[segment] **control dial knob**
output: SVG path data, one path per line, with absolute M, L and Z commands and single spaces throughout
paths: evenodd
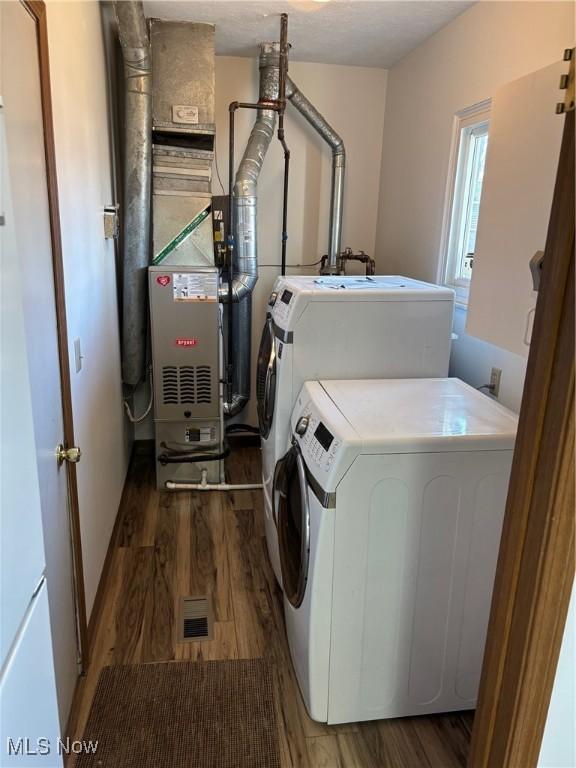
M 303 436 L 306 432 L 308 428 L 309 424 L 310 416 L 301 416 L 298 420 L 295 427 L 295 431 L 299 436 Z

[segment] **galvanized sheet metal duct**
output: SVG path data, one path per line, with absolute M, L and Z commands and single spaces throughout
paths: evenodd
M 152 62 L 152 127 L 153 131 L 152 176 L 152 263 L 168 266 L 182 265 L 214 266 L 214 253 L 212 219 L 208 214 L 212 200 L 211 183 L 214 154 L 213 145 L 215 130 L 215 76 L 214 25 L 193 22 L 176 22 L 153 19 L 149 21 Z M 189 233 L 183 239 L 179 239 L 183 232 Z
M 234 224 L 235 246 L 234 273 L 232 286 L 233 304 L 229 311 L 234 312 L 233 333 L 233 345 L 235 352 L 233 371 L 233 395 L 229 402 L 224 402 L 224 411 L 227 417 L 237 415 L 250 399 L 250 388 L 252 292 L 258 278 L 257 237 L 257 184 L 267 151 L 274 134 L 277 114 L 273 110 L 261 109 L 258 113 L 235 177 L 234 194 Z M 277 43 L 263 43 L 260 48 L 260 78 L 259 101 L 276 101 L 279 95 L 279 47 Z M 222 286 L 221 300 L 228 302 L 228 286 Z
M 147 316 L 146 303 L 147 268 L 149 264 L 150 238 L 150 185 L 152 142 L 151 62 L 149 38 L 142 3 L 129 0 L 120 0 L 114 4 L 124 62 L 125 90 L 125 128 L 124 149 L 125 153 L 123 235 L 123 327 L 122 368 L 123 382 L 134 387 L 143 379 L 145 372 Z
M 337 259 L 341 250 L 341 244 L 345 163 L 345 147 L 342 139 L 321 114 L 308 100 L 288 76 L 286 87 L 286 95 L 288 99 L 328 144 L 332 150 L 332 172 L 329 232 L 329 242 L 327 271 L 337 272 Z
M 150 32 L 153 61 L 153 126 L 155 131 L 165 131 L 171 134 L 177 133 L 215 135 L 215 72 L 214 25 L 204 23 L 150 19 Z
M 275 111 L 263 109 L 259 111 L 235 179 L 234 194 L 235 241 L 236 247 L 235 270 L 232 288 L 233 296 L 234 327 L 233 342 L 235 353 L 233 373 L 233 398 L 224 404 L 225 414 L 229 417 L 238 414 L 250 399 L 251 335 L 251 295 L 258 278 L 257 235 L 257 184 L 266 153 L 274 134 L 276 115 Z M 342 218 L 345 165 L 345 147 L 342 139 L 321 114 L 302 93 L 291 79 L 287 78 L 286 95 L 288 99 L 330 146 L 332 150 L 332 176 L 329 233 L 329 252 L 328 271 L 337 272 L 337 259 L 341 249 Z M 262 43 L 260 50 L 260 101 L 272 101 L 279 98 L 279 43 Z M 222 302 L 228 301 L 228 287 L 223 285 L 221 293 Z
M 124 267 L 123 380 L 134 387 L 144 376 L 146 341 L 146 269 L 149 265 L 150 239 L 150 187 L 152 144 L 152 115 L 150 45 L 142 3 L 129 0 L 114 2 L 125 66 L 125 157 Z M 276 115 L 273 110 L 261 109 L 258 114 L 235 179 L 234 198 L 236 254 L 232 288 L 234 321 L 234 394 L 230 402 L 225 403 L 225 412 L 229 416 L 239 413 L 250 397 L 251 295 L 258 276 L 257 243 L 257 183 L 267 150 L 274 134 Z M 337 257 L 340 252 L 345 161 L 345 152 L 342 139 L 288 77 L 287 84 L 287 97 L 332 148 L 333 162 L 329 250 L 329 268 L 336 269 Z M 263 43 L 260 52 L 260 101 L 276 101 L 279 96 L 279 44 Z M 222 286 L 221 301 L 228 301 L 228 287 Z
M 267 151 L 274 134 L 276 122 L 276 111 L 261 108 L 258 113 L 235 177 L 234 194 L 235 266 L 232 290 L 234 303 L 240 301 L 253 290 L 258 278 L 257 239 L 257 184 Z M 277 43 L 263 43 L 260 47 L 260 57 L 259 61 L 260 75 L 259 101 L 274 101 L 278 99 L 279 89 L 279 47 Z M 225 285 L 220 294 L 225 303 L 228 299 L 228 289 Z

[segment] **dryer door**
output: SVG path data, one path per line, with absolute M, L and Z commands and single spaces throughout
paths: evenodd
M 257 365 L 257 407 L 261 436 L 267 438 L 270 432 L 273 419 L 276 390 L 276 341 L 273 320 L 269 314 L 263 329 L 259 350 Z
M 287 598 L 295 607 L 299 607 L 304 597 L 308 576 L 310 545 L 310 515 L 305 464 L 299 446 L 294 442 L 292 448 L 277 464 L 274 481 L 274 511 L 277 525 L 283 588 Z

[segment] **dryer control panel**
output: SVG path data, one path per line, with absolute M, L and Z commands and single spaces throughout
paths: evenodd
M 308 421 L 308 428 L 305 433 L 301 437 L 301 441 L 304 448 L 307 459 L 311 459 L 316 466 L 323 467 L 327 472 L 331 467 L 341 442 L 339 441 L 318 417 L 311 415 Z
M 269 299 L 269 304 L 272 308 L 272 316 L 275 322 L 283 328 L 285 327 L 290 314 L 290 310 L 294 300 L 294 292 L 281 284 L 275 288 Z
M 330 485 L 345 472 L 358 453 L 360 443 L 357 435 L 336 407 L 319 382 L 307 382 L 302 389 L 296 402 L 291 421 L 291 434 L 299 443 L 306 466 L 325 490 L 333 490 Z

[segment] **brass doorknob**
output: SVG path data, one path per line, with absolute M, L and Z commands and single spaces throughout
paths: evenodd
M 65 447 L 61 444 L 57 446 L 56 452 L 57 462 L 59 467 L 66 461 L 70 463 L 77 463 L 80 461 L 82 454 L 80 448 L 75 446 L 68 449 L 64 448 Z

